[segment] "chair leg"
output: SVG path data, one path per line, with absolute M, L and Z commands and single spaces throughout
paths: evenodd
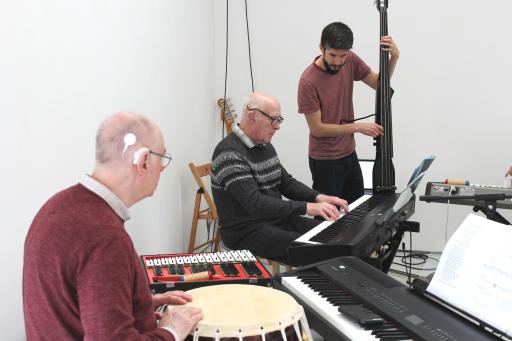
M 193 213 L 191 229 L 190 233 L 189 242 L 188 253 L 193 253 L 195 246 L 195 241 L 199 215 L 201 200 L 201 193 L 197 192 L 196 195 L 194 208 Z
M 219 252 L 220 250 L 220 243 L 221 239 L 220 230 L 221 227 L 218 221 L 218 219 L 216 219 L 216 232 L 214 238 L 214 250 L 215 252 Z
M 279 262 L 275 261 L 269 260 L 269 262 L 272 268 L 272 274 L 275 275 L 279 274 L 280 272 L 280 266 Z

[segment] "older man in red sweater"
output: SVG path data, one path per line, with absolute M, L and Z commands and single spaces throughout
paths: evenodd
M 190 296 L 182 292 L 172 292 L 151 296 L 150 291 L 131 239 L 124 228 L 124 222 L 130 218 L 128 208 L 144 198 L 152 195 L 158 184 L 161 173 L 171 158 L 166 152 L 162 133 L 155 123 L 142 115 L 130 113 L 120 113 L 107 118 L 101 125 L 96 138 L 96 165 L 93 174 L 85 177 L 77 184 L 54 195 L 38 212 L 31 225 L 25 243 L 23 278 L 23 297 L 26 332 L 28 340 L 182 340 L 202 317 L 200 309 L 186 306 L 178 307 L 157 316 L 154 312 L 155 307 L 165 303 L 183 304 L 191 300 Z

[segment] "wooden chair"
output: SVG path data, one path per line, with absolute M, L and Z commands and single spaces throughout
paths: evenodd
M 211 163 L 209 163 L 197 166 L 193 163 L 189 163 L 189 167 L 199 187 L 196 193 L 195 202 L 192 219 L 192 222 L 189 241 L 188 253 L 193 253 L 194 251 L 210 244 L 214 244 L 214 251 L 220 251 L 220 226 L 218 223 L 218 217 L 216 208 L 211 196 L 206 188 L 202 178 L 211 174 Z M 212 222 L 217 225 L 214 237 L 199 245 L 195 245 L 197 227 L 199 220 L 206 220 L 207 223 Z M 206 201 L 207 207 L 201 210 L 202 198 Z
M 220 226 L 218 223 L 218 217 L 216 207 L 211 196 L 206 188 L 202 178 L 211 174 L 211 163 L 196 166 L 193 162 L 188 165 L 199 187 L 196 193 L 195 202 L 193 213 L 189 242 L 188 253 L 192 253 L 196 250 L 210 244 L 214 244 L 214 252 L 220 251 Z M 197 227 L 199 220 L 209 220 L 217 223 L 217 227 L 214 238 L 199 245 L 195 245 Z M 279 274 L 281 263 L 276 261 L 268 260 L 268 263 L 272 270 L 273 275 Z M 208 208 L 201 209 L 202 200 L 203 196 Z M 286 266 L 286 271 L 291 271 L 292 267 L 287 265 Z

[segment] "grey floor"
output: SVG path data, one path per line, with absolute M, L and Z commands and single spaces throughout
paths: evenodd
M 403 253 L 399 251 L 396 256 L 389 272 L 388 275 L 406 284 L 408 280 L 408 277 L 405 273 L 411 262 L 411 280 L 416 276 L 426 276 L 434 272 L 439 260 L 441 256 L 441 252 L 413 251 L 413 258 L 406 257 L 402 257 Z M 410 253 L 406 252 L 406 256 Z

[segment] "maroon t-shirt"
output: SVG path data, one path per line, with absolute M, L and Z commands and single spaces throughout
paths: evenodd
M 353 120 L 354 116 L 353 101 L 352 101 L 354 81 L 363 80 L 371 71 L 370 67 L 352 51 L 349 51 L 345 64 L 337 74 L 330 74 L 324 71 L 313 62 L 302 74 L 299 82 L 298 93 L 298 112 L 307 115 L 320 110 L 322 123 L 341 124 L 341 120 Z M 349 134 L 337 137 L 316 137 L 309 133 L 309 156 L 314 159 L 323 160 L 329 160 L 341 158 L 351 154 L 355 149 L 355 142 L 353 134 Z
M 25 242 L 23 276 L 23 299 L 26 334 L 28 340 L 174 340 L 171 333 L 157 326 L 149 287 L 131 239 L 124 228 L 124 222 L 103 199 L 79 184 L 58 193 L 44 205 L 33 220 Z

